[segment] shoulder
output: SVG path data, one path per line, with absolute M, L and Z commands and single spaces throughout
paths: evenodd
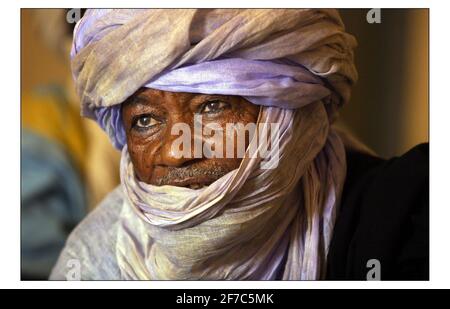
M 117 227 L 123 203 L 123 195 L 121 186 L 119 186 L 105 197 L 101 203 L 74 229 L 68 238 L 64 248 L 60 255 L 57 263 L 53 269 L 50 279 L 55 280 L 66 280 L 66 275 L 69 269 L 75 264 L 79 265 L 81 279 L 94 280 L 118 279 L 119 273 L 115 257 L 115 245 L 117 233 Z
M 428 144 L 420 144 L 401 156 L 386 160 L 358 153 L 347 153 L 348 172 L 341 201 L 341 205 L 328 255 L 328 279 L 366 279 L 366 275 L 369 270 L 367 262 L 376 258 L 381 264 L 381 280 L 428 279 L 429 230 L 428 226 L 429 190 L 429 157 Z

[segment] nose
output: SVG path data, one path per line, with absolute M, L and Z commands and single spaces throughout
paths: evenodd
M 180 167 L 199 159 L 194 157 L 194 130 L 193 125 L 182 121 L 178 121 L 168 126 L 164 135 L 156 164 L 160 165 L 174 167 Z

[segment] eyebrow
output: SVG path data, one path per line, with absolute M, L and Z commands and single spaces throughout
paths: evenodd
M 135 107 L 140 106 L 148 107 L 149 106 L 158 107 L 161 105 L 156 103 L 159 100 L 150 100 L 152 99 L 141 95 L 134 95 L 130 97 L 125 101 L 125 104 Z M 206 94 L 196 93 L 186 93 L 185 97 L 185 101 L 188 101 L 192 103 L 196 104 L 200 103 L 206 99 L 212 99 L 224 97 L 227 99 L 231 96 L 227 95 Z
M 146 106 L 150 104 L 151 102 L 145 98 L 141 96 L 131 96 L 126 102 L 126 104 L 133 105 L 133 106 L 138 105 L 146 105 Z

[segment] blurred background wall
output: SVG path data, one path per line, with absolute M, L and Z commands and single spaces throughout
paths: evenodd
M 50 272 L 68 236 L 73 229 L 119 182 L 119 152 L 113 148 L 107 137 L 95 122 L 80 117 L 80 109 L 70 72 L 69 57 L 73 28 L 73 24 L 66 23 L 66 9 L 22 9 L 21 14 L 21 263 L 22 279 L 47 279 Z
M 354 35 L 358 41 L 358 47 L 355 53 L 355 60 L 359 75 L 359 80 L 353 89 L 351 102 L 341 110 L 342 120 L 349 129 L 372 149 L 385 158 L 401 154 L 417 144 L 428 141 L 428 88 L 428 9 L 381 9 L 381 23 L 369 24 L 366 19 L 367 9 L 344 9 L 340 11 L 348 32 Z
M 86 144 L 79 150 L 65 149 L 69 156 L 82 157 L 73 159 L 80 162 L 78 167 L 88 186 L 88 209 L 92 209 L 109 191 L 119 183 L 118 166 L 119 152 L 112 147 L 106 135 L 94 121 L 79 117 L 79 104 L 72 80 L 69 55 L 74 24 L 67 23 L 66 19 L 67 9 L 21 9 L 21 82 L 22 104 L 22 127 L 30 127 L 41 132 L 43 125 L 50 126 L 48 122 L 44 124 L 40 123 L 36 124 L 39 108 L 45 106 L 48 100 L 60 100 L 62 96 L 71 108 L 64 107 L 64 112 L 76 114 L 80 123 L 73 123 L 73 129 L 82 132 L 82 136 L 70 136 L 66 138 L 80 139 L 80 144 Z M 62 123 L 62 127 L 54 129 L 62 131 L 67 130 L 67 123 Z M 61 144 L 61 138 L 52 138 Z M 82 151 L 82 154 L 74 153 Z
M 21 9 L 21 92 L 27 92 L 32 90 L 36 87 L 44 84 L 65 82 L 66 78 L 70 73 L 70 67 L 67 62 L 68 58 L 64 57 L 54 46 L 49 46 L 49 42 L 44 41 L 44 36 L 43 31 L 48 31 L 50 36 L 52 32 L 56 36 L 62 36 L 59 32 L 64 31 L 64 21 L 61 22 L 48 20 L 46 25 L 55 30 L 45 29 L 45 18 L 36 17 L 36 11 L 45 11 L 47 16 L 54 16 L 55 19 L 64 18 L 64 14 L 63 10 L 47 10 Z M 59 28 L 54 28 L 56 24 Z

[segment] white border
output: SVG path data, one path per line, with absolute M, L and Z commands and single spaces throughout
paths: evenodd
M 218 288 L 234 288 L 238 289 L 253 288 L 434 288 L 449 287 L 450 269 L 449 231 L 450 205 L 448 183 L 450 150 L 448 137 L 450 130 L 449 124 L 450 106 L 448 91 L 449 57 L 450 53 L 448 40 L 449 18 L 449 11 L 445 5 L 446 1 L 437 0 L 427 1 L 365 1 L 348 1 L 341 3 L 330 1 L 274 1 L 262 0 L 252 3 L 232 0 L 209 2 L 211 1 L 121 1 L 50 1 L 25 1 L 5 2 L 0 20 L 0 27 L 2 43 L 0 62 L 2 74 L 2 92 L 1 96 L 3 116 L 0 122 L 0 140 L 3 146 L 1 152 L 3 167 L 1 171 L 0 182 L 2 201 L 0 224 L 1 247 L 0 252 L 0 287 L 5 288 Z M 206 282 L 159 281 L 141 282 L 20 282 L 20 238 L 19 234 L 20 218 L 20 177 L 19 173 L 20 159 L 20 114 L 19 110 L 20 94 L 20 7 L 149 7 L 154 7 L 276 7 L 333 7 L 346 8 L 350 7 L 415 8 L 430 8 L 430 97 L 431 171 L 430 187 L 431 213 L 431 261 L 430 282 L 279 282 L 210 281 Z

